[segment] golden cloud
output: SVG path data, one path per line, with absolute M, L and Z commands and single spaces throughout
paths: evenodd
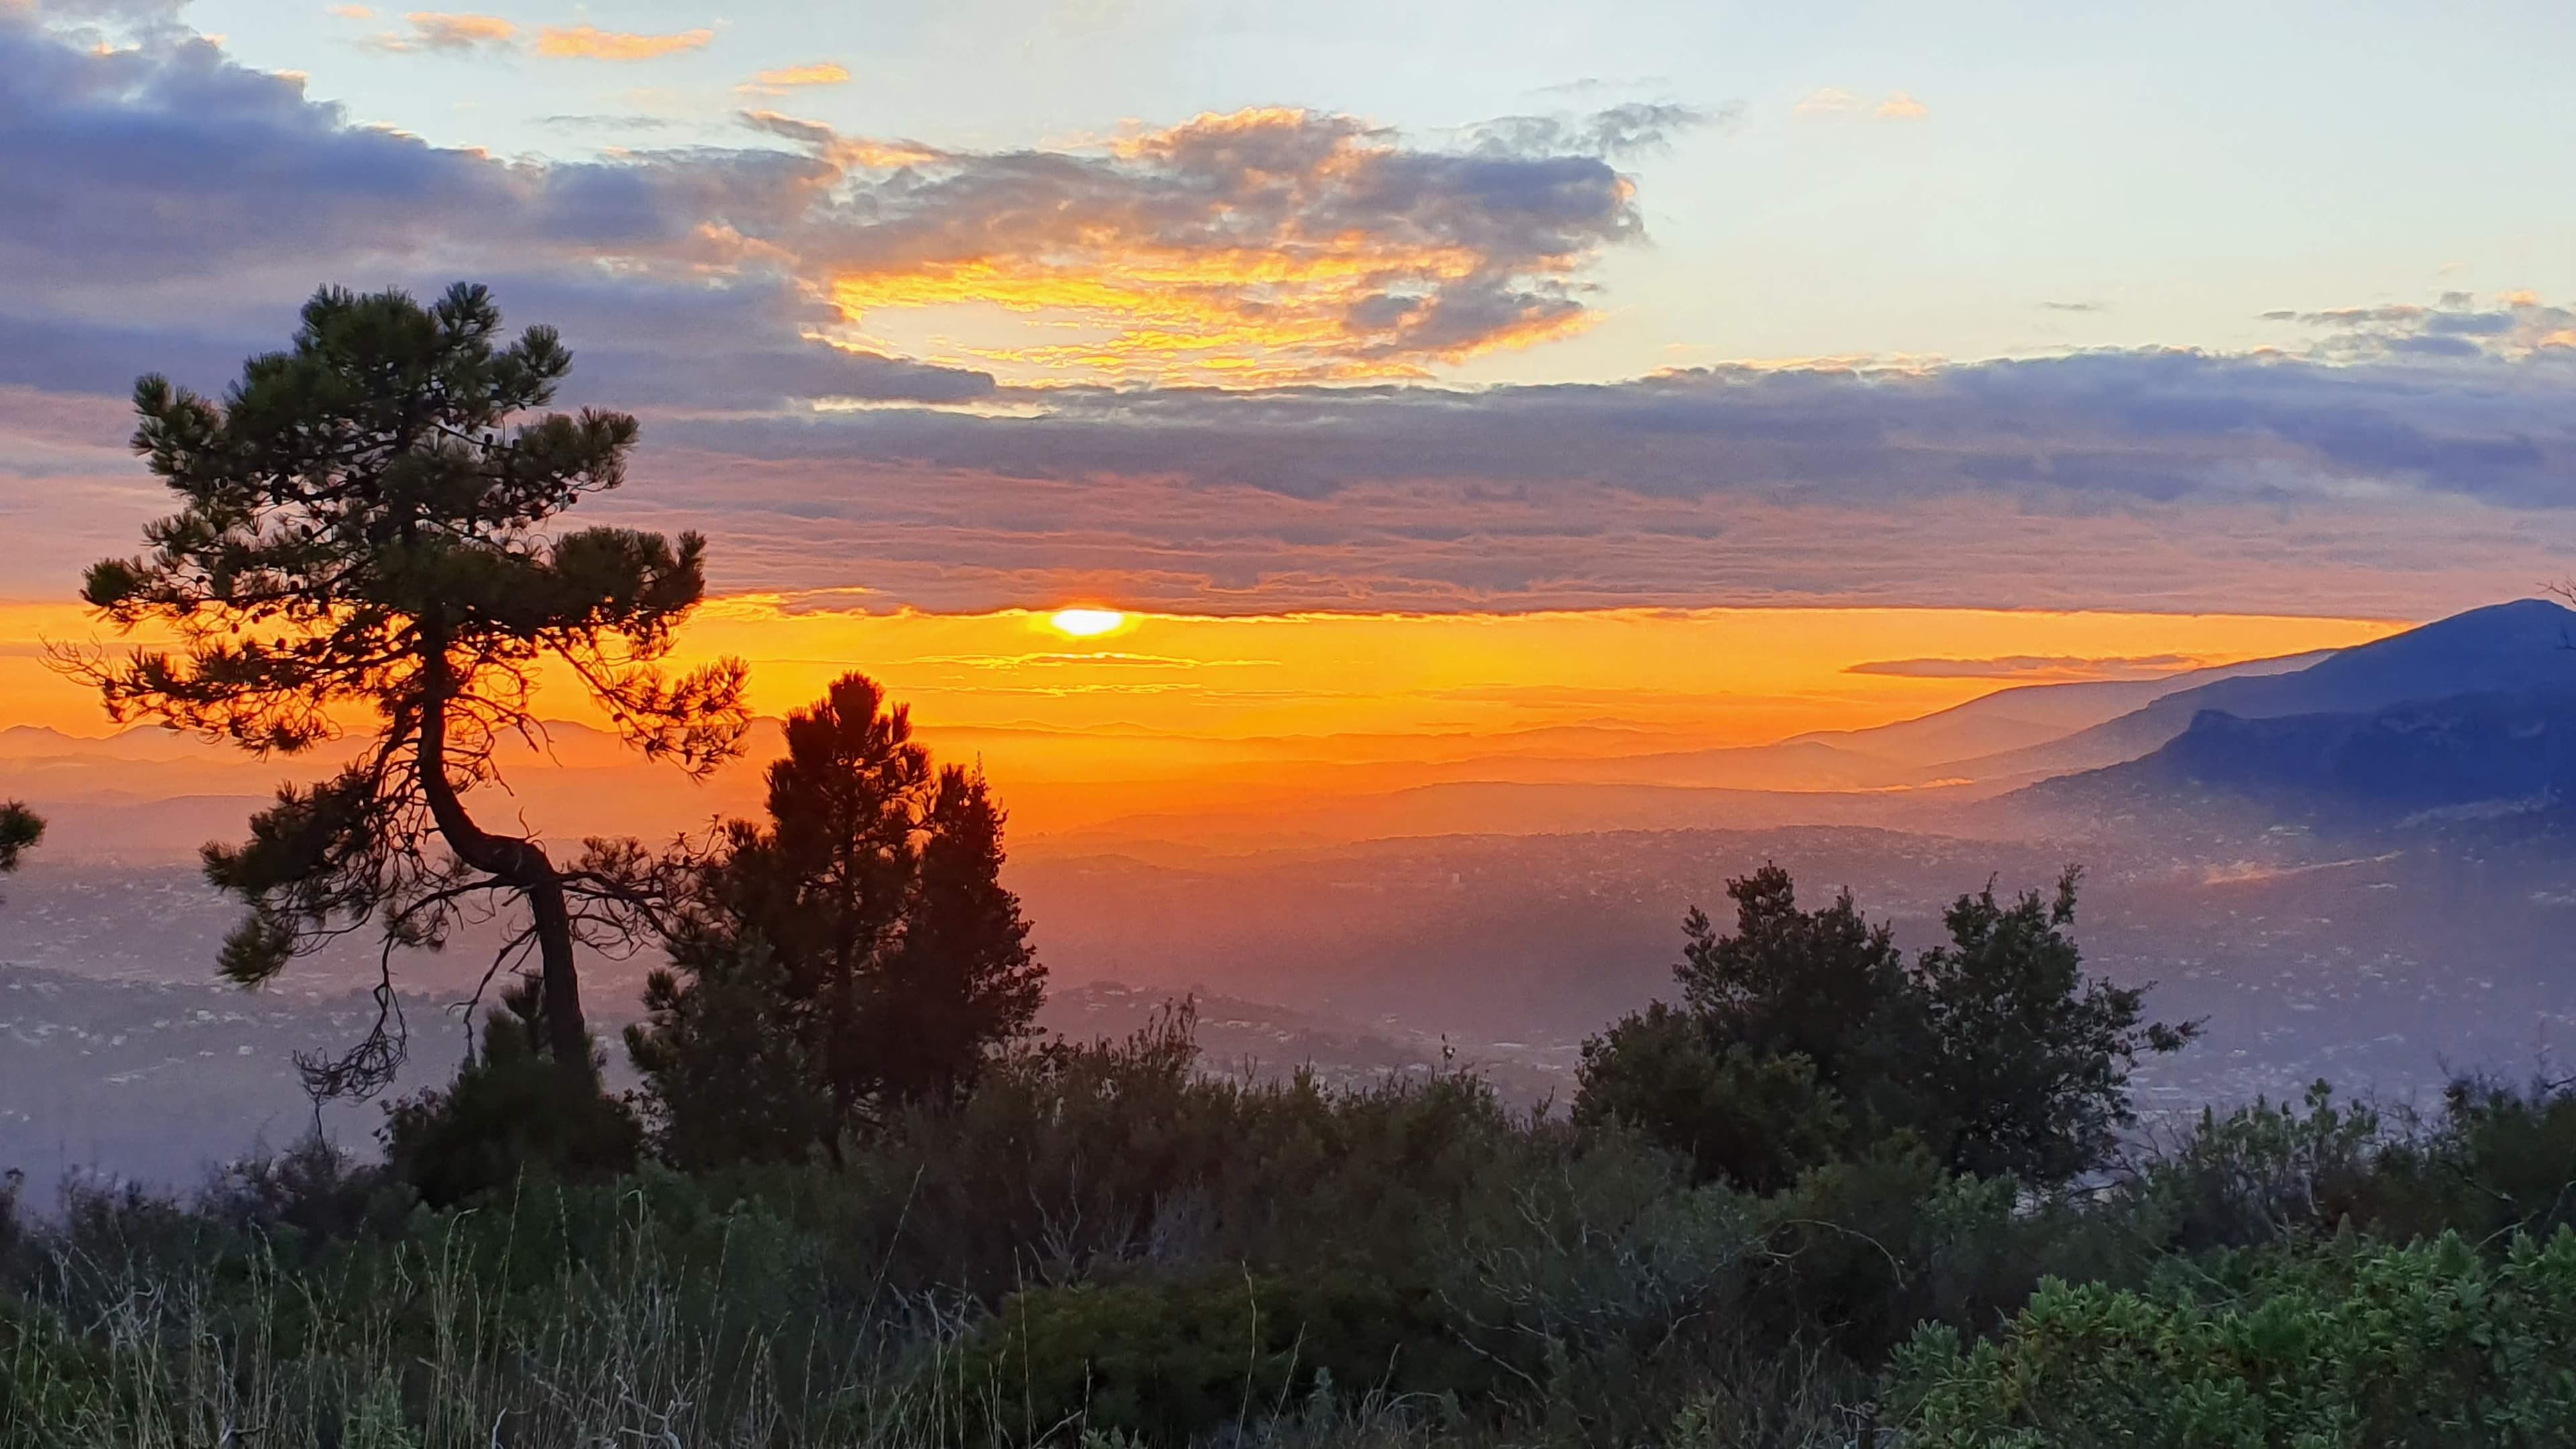
M 778 94 L 790 89 L 844 84 L 850 80 L 851 74 L 845 66 L 834 62 L 820 62 L 759 71 L 751 81 L 737 88 L 746 92 L 764 94 Z
M 1631 184 L 1597 156 L 1422 152 L 1349 117 L 1274 107 L 1213 115 L 1121 137 L 1097 153 L 967 153 L 845 137 L 813 123 L 756 111 L 750 123 L 801 144 L 846 173 L 836 220 L 783 243 L 854 327 L 936 309 L 963 309 L 1002 321 L 1007 340 L 952 344 L 954 353 L 1026 379 L 1220 382 L 1232 385 L 1424 376 L 1432 367 L 1570 334 L 1594 321 L 1576 277 L 1608 246 L 1639 234 Z
M 1842 87 L 1826 86 L 1813 90 L 1794 104 L 1793 114 L 1810 119 L 1867 116 L 1884 121 L 1916 121 L 1929 117 L 1928 107 L 1905 91 L 1893 91 L 1873 107 L 1859 94 Z
M 410 28 L 409 34 L 389 33 L 371 37 L 366 43 L 378 49 L 399 52 L 425 51 L 455 53 L 505 45 L 517 34 L 516 24 L 500 17 L 466 13 L 410 12 L 403 17 Z
M 536 51 L 542 57 L 632 62 L 648 60 L 705 47 L 714 39 L 714 31 L 705 27 L 670 34 L 646 34 L 611 32 L 587 24 L 569 27 L 546 27 L 539 35 Z

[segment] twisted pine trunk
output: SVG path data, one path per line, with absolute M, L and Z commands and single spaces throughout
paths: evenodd
M 588 1077 L 593 1072 L 590 1043 L 580 995 L 569 904 L 561 876 L 542 847 L 531 839 L 487 832 L 467 813 L 445 769 L 446 711 L 453 688 L 444 629 L 435 619 L 423 621 L 425 683 L 417 758 L 421 786 L 441 837 L 462 862 L 510 884 L 528 903 L 540 958 L 540 996 L 546 1037 L 551 1056 Z

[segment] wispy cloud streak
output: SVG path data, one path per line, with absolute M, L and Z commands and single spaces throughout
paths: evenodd
M 713 29 L 701 28 L 662 34 L 616 32 L 585 24 L 566 27 L 546 27 L 540 31 L 534 49 L 537 56 L 554 59 L 582 59 L 621 62 L 647 61 L 706 47 L 716 37 Z

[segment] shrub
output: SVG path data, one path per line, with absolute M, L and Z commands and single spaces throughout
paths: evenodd
M 194 1213 L 237 1235 L 261 1235 L 273 1248 L 312 1250 L 329 1243 L 366 1235 L 385 1237 L 401 1232 L 415 1198 L 410 1188 L 379 1164 L 360 1163 L 314 1134 L 280 1154 L 251 1156 L 221 1168 L 198 1195 Z
M 683 1173 L 649 1161 L 622 1172 L 563 1137 L 542 1051 L 499 1020 L 454 1087 L 396 1112 L 409 1131 L 388 1170 L 357 1167 L 316 1144 L 230 1168 L 188 1205 L 117 1183 L 76 1183 L 56 1216 L 23 1215 L 0 1264 L 0 1382 L 30 1444 L 174 1446 L 260 1422 L 278 1443 L 474 1444 L 569 1445 L 631 1439 L 741 1447 L 988 1443 L 1419 1445 L 1499 1442 L 1844 1445 L 1868 1433 L 1875 1376 L 1901 1344 L 1907 1369 L 1886 1383 L 1908 1445 L 2140 1443 L 2429 1443 L 2471 1414 L 2496 1444 L 2557 1434 L 2565 1265 L 2493 1223 L 2550 1222 L 2570 1176 L 2568 1089 L 2460 1086 L 2438 1120 L 2390 1125 L 2327 1097 L 2215 1115 L 2128 1180 L 2055 1194 L 1970 1173 L 1884 1120 L 1764 1192 L 1727 1181 L 1781 1170 L 1666 1150 L 1594 1090 L 1580 1124 L 1510 1111 L 1473 1076 L 1400 1077 L 1360 1090 L 1212 1079 L 1199 1071 L 1185 1008 L 1125 1041 L 1014 1049 L 954 1105 L 916 1105 L 850 1142 L 841 1166 L 811 1158 Z M 1618 1085 L 1659 1082 L 1756 1108 L 1780 1085 L 1781 1122 L 1828 1098 L 1798 1058 L 1718 1051 L 1670 1010 L 1641 1016 Z M 2310 1376 L 2364 1401 L 2353 1428 L 2304 1397 Z M 2387 1245 L 2428 1225 L 2461 1230 L 2429 1259 Z M 631 1118 L 590 1139 L 635 1142 Z
M 382 1134 L 391 1173 L 433 1207 L 447 1207 L 517 1183 L 524 1174 L 535 1173 L 577 1181 L 597 1180 L 634 1169 L 643 1144 L 644 1131 L 632 1106 L 599 1090 L 596 1064 L 559 1061 L 545 1048 L 534 987 L 523 984 L 506 995 L 504 1009 L 487 1014 L 483 1032 L 449 1088 L 425 1092 L 389 1108 Z
M 2323 1251 L 2263 1253 L 2241 1294 L 2179 1272 L 2158 1293 L 2051 1281 L 1993 1340 L 1970 1344 L 1951 1326 L 1927 1326 L 1896 1355 L 1888 1393 L 1909 1446 L 2141 1446 L 2279 1446 L 2283 1449 L 2400 1449 L 2404 1446 L 2538 1446 L 2576 1442 L 2576 1230 L 2563 1230 L 2546 1242 L 2518 1236 L 2500 1258 L 2483 1257 L 2455 1234 L 2399 1248 L 2358 1240 Z
M 1439 1300 L 1427 1291 L 1346 1270 L 1303 1275 L 1208 1272 L 1178 1279 L 1146 1277 L 1029 1289 L 1012 1295 L 964 1351 L 963 1385 L 996 1436 L 1027 1442 L 1067 1429 L 1133 1434 L 1153 1443 L 1181 1444 L 1225 1426 L 1264 1422 L 1335 1387 L 1457 1399 L 1489 1396 L 1501 1386 L 1502 1370 L 1449 1332 Z
M 1761 1056 L 1739 1045 L 1715 1045 L 1691 1017 L 1659 1001 L 1584 1044 L 1574 1118 L 1578 1127 L 1595 1128 L 1614 1122 L 1633 1127 L 1659 1146 L 1689 1162 L 1694 1181 L 1722 1181 L 1761 1192 L 1785 1186 L 1808 1164 L 1826 1160 L 1842 1148 L 1850 1132 L 1838 1095 L 1818 1083 L 1813 1063 L 1802 1055 Z
M 2139 1223 L 2150 1224 L 2157 1243 L 2186 1251 L 2263 1243 L 2290 1234 L 2331 1229 L 2361 1207 L 2387 1138 L 2381 1117 L 2366 1106 L 2337 1106 L 2328 1084 L 2314 1083 L 2304 1098 L 2305 1112 L 2264 1099 L 2222 1115 L 2205 1107 L 2196 1127 L 2144 1168 L 2125 1190 Z
M 2159 1244 L 2187 1252 L 2331 1234 L 2346 1224 L 2394 1242 L 2456 1231 L 2476 1242 L 2499 1239 L 2518 1229 L 2540 1237 L 2576 1221 L 2576 1085 L 2540 1081 L 2519 1089 L 2482 1078 L 2462 1077 L 2447 1086 L 2442 1111 L 2428 1121 L 2405 1112 L 2392 1119 L 2364 1104 L 2338 1103 L 2323 1081 L 2309 1088 L 2302 1109 L 2261 1101 L 2222 1115 L 2205 1109 L 2196 1128 L 2142 1166 L 2118 1195 L 2137 1229 Z
M 1173 1271 L 1248 1264 L 1253 1270 L 1349 1266 L 1410 1275 L 1454 1250 L 1456 1225 L 1471 1200 L 1499 1195 L 1573 1146 L 1561 1124 L 1534 1127 L 1512 1116 L 1483 1081 L 1464 1076 L 1398 1080 L 1339 1094 L 1308 1078 L 1254 1085 L 1200 1075 L 1185 1011 L 1122 1041 L 1021 1050 L 994 1064 L 961 1106 L 907 1111 L 850 1157 L 845 1174 L 810 1168 L 732 1178 L 746 1191 L 790 1194 L 799 1214 L 863 1257 L 864 1272 L 896 1292 L 949 1288 L 988 1305 L 1031 1283 L 1063 1283 L 1145 1261 Z
M 2519 1229 L 2539 1237 L 2576 1222 L 2576 1082 L 2535 1082 L 2521 1089 L 2481 1077 L 2461 1077 L 2447 1086 L 2441 1119 L 2434 1130 L 2401 1135 L 2379 1154 L 2354 1211 L 2383 1236 L 2401 1238 L 2453 1229 L 2482 1240 Z

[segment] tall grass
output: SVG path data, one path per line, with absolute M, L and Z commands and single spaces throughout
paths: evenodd
M 956 1375 L 956 1319 L 921 1311 L 883 1314 L 824 1333 L 782 1324 L 773 1304 L 736 1302 L 725 1255 L 757 1218 L 725 1223 L 712 1267 L 675 1252 L 641 1191 L 621 1194 L 610 1255 L 568 1253 L 515 1283 L 530 1239 L 571 1238 L 518 1222 L 476 1223 L 476 1216 L 567 1210 L 574 1201 L 561 1193 L 470 1212 L 360 1254 L 298 1270 L 266 1241 L 241 1255 L 176 1265 L 150 1248 L 64 1242 L 44 1263 L 45 1284 L 0 1317 L 0 1433 L 7 1443 L 83 1449 L 198 1449 L 211 1445 L 341 1445 L 353 1449 L 483 1449 L 493 1446 L 705 1445 L 710 1446 L 933 1445 L 957 1442 L 971 1388 Z M 493 1255 L 480 1240 L 491 1227 L 514 1250 Z
M 0 1322 L 0 1444 L 40 1449 L 196 1449 L 287 1445 L 366 1449 L 824 1449 L 925 1449 L 969 1443 L 1029 1443 L 1116 1449 L 1148 1441 L 1094 1425 L 1083 1411 L 1029 1422 L 1018 1390 L 969 1350 L 974 1318 L 917 1304 L 824 1334 L 708 1319 L 708 1288 L 661 1245 L 639 1195 L 615 1260 L 571 1266 L 539 1285 L 496 1282 L 455 1235 L 395 1244 L 356 1284 L 347 1275 L 300 1275 L 263 1249 L 235 1282 L 206 1267 L 173 1272 L 150 1256 L 63 1255 L 42 1308 L 22 1299 Z M 1214 1436 L 1225 1443 L 1299 1449 L 1414 1449 L 1435 1444 L 1592 1443 L 1582 1422 L 1546 1416 L 1513 1430 L 1472 1422 L 1454 1401 L 1371 1386 L 1341 1394 L 1327 1374 L 1292 1401 L 1246 1379 L 1241 1413 Z M 1766 1445 L 1805 1449 L 1850 1443 L 1852 1380 L 1813 1355 L 1698 1366 L 1668 1437 L 1675 1446 Z
M 1236 1445 L 1345 1446 L 1599 1442 L 1600 1436 L 1805 1448 L 1846 1442 L 1844 1406 L 1867 1398 L 1867 1379 L 1828 1353 L 1758 1354 L 1730 1330 L 1759 1233 L 1744 1202 L 1716 1188 L 1675 1195 L 1649 1157 L 1607 1150 L 1595 1156 L 1501 1154 L 1414 1239 L 1370 1270 L 1316 1218 L 1292 1214 L 1267 1244 L 1245 1237 L 1263 1193 L 1219 1193 L 1187 1176 L 1134 1200 L 1084 1170 L 1049 1188 L 1023 1175 L 1020 1203 L 985 1206 L 1008 1224 L 1122 1203 L 1145 1228 L 1079 1254 L 1042 1253 L 997 1296 L 938 1285 L 933 1257 L 900 1264 L 905 1239 L 852 1230 L 891 1214 L 975 1277 L 979 1235 L 921 1214 L 966 1214 L 972 1200 L 908 1186 L 903 1203 L 867 1207 L 884 1175 L 796 1174 L 772 1198 L 655 1170 L 593 1188 L 526 1181 L 512 1195 L 448 1213 L 360 1200 L 382 1177 L 309 1165 L 295 1194 L 232 1185 L 187 1207 L 137 1194 L 80 1189 L 44 1224 L 0 1226 L 0 1443 L 68 1449 L 308 1445 L 352 1449 L 1001 1445 L 1111 1446 L 1211 1438 Z M 1382 1126 L 1406 1117 L 1403 1101 L 1280 1094 L 1265 1107 L 1228 1088 L 1211 1095 L 1231 1111 L 1331 1112 Z M 1434 1093 L 1418 1106 L 1454 1136 L 1500 1130 L 1524 1146 L 1563 1140 L 1452 1107 Z M 1195 1395 L 1222 1403 L 1215 1418 L 1173 1417 Z M 1395 1170 L 1383 1152 L 1342 1153 L 1372 1175 Z M 1445 1232 L 1445 1254 L 1417 1246 Z

